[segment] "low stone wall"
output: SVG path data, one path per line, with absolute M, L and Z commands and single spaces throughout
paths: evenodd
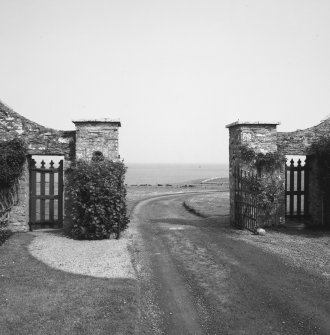
M 311 144 L 316 141 L 322 138 L 329 136 L 330 130 L 330 119 L 326 119 L 318 125 L 313 127 L 308 128 L 304 130 L 298 130 L 291 132 L 277 132 L 277 145 L 279 150 L 287 155 L 307 155 Z
M 0 102 L 0 138 L 3 140 L 9 140 L 16 137 L 23 138 L 28 144 L 28 153 L 31 155 L 64 155 L 66 159 L 71 160 L 75 157 L 75 131 L 59 131 L 44 127 L 34 122 L 29 120 L 15 112 L 5 105 Z

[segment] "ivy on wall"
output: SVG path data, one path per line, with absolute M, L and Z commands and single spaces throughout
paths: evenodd
M 330 191 L 330 137 L 322 137 L 312 143 L 308 151 L 308 155 L 316 157 L 318 166 L 317 173 L 317 180 L 318 178 L 320 188 L 324 191 Z
M 235 157 L 256 168 L 259 174 L 262 172 L 271 172 L 277 169 L 281 169 L 286 161 L 286 157 L 280 152 L 266 152 L 268 153 L 256 152 L 250 148 L 246 145 L 242 145 L 238 147 L 238 151 Z
M 257 207 L 262 211 L 265 218 L 268 219 L 274 214 L 276 213 L 277 207 L 279 200 L 282 196 L 284 191 L 284 181 L 278 175 L 268 174 L 261 177 L 255 176 L 247 176 L 242 179 L 243 187 L 250 193 L 255 197 Z
M 16 138 L 12 140 L 4 142 L 0 142 L 0 246 L 12 233 L 6 228 L 8 224 L 10 211 L 15 204 L 15 202 L 17 195 L 17 187 L 19 179 L 23 173 L 24 169 L 24 164 L 26 160 L 27 150 L 25 143 L 23 140 Z
M 243 188 L 249 191 L 256 199 L 257 207 L 261 210 L 265 220 L 264 224 L 269 221 L 276 213 L 279 200 L 283 195 L 285 182 L 275 171 L 282 168 L 286 161 L 286 156 L 278 152 L 271 153 L 269 152 L 264 154 L 260 152 L 257 153 L 252 149 L 244 145 L 240 146 L 237 154 L 235 158 L 239 161 L 249 165 L 253 169 L 257 170 L 257 174 L 250 174 L 242 178 Z
M 0 189 L 9 188 L 15 185 L 22 174 L 24 168 L 24 164 L 26 160 L 27 150 L 25 142 L 22 140 L 15 137 L 12 141 L 0 142 Z

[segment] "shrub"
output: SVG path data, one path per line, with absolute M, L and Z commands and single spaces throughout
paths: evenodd
M 78 160 L 70 170 L 68 176 L 67 188 L 71 203 L 70 214 L 72 221 L 72 226 L 71 233 L 74 239 L 100 239 L 109 238 L 111 234 L 117 234 L 117 239 L 121 231 L 127 227 L 129 221 L 127 217 L 126 202 L 126 188 L 124 184 L 124 180 L 126 168 L 123 162 L 116 162 L 106 159 L 95 159 L 91 161 Z
M 12 140 L 4 142 L 0 142 L 0 188 L 9 188 L 13 186 L 17 182 L 23 171 L 26 158 L 27 151 L 26 146 L 23 140 L 16 138 Z
M 19 178 L 21 177 L 24 169 L 24 164 L 26 160 L 27 150 L 25 142 L 17 138 L 12 139 L 12 140 L 0 142 L 0 245 L 9 237 L 11 233 L 9 229 L 6 228 L 9 220 L 9 214 L 13 206 L 15 205 Z
M 317 160 L 318 168 L 317 173 L 317 177 L 321 190 L 325 192 L 330 190 L 330 176 L 329 172 L 330 168 L 330 139 L 329 135 L 313 141 L 308 151 L 308 154 L 315 157 Z
M 12 234 L 11 230 L 7 229 L 1 229 L 0 227 L 0 247 Z

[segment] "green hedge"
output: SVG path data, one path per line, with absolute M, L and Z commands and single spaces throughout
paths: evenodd
M 68 171 L 67 190 L 70 198 L 71 206 L 69 210 L 72 221 L 71 235 L 76 239 L 101 239 L 108 238 L 113 234 L 119 237 L 120 231 L 124 230 L 127 226 L 129 221 L 127 216 L 126 203 L 126 188 L 124 182 L 126 167 L 122 162 L 114 162 L 107 159 L 90 161 L 80 160 L 76 161 L 75 165 Z

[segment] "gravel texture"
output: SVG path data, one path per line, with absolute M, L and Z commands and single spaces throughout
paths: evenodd
M 29 248 L 29 252 L 37 259 L 56 269 L 72 273 L 102 278 L 135 278 L 135 274 L 127 247 L 130 239 L 130 233 L 124 232 L 119 240 L 114 239 L 106 240 L 74 240 L 67 237 L 60 231 L 49 231 L 47 232 L 43 230 L 31 232 L 35 237 Z
M 287 229 L 283 228 L 281 231 L 267 230 L 265 236 L 255 235 L 246 230 L 235 230 L 233 229 L 229 235 L 232 239 L 237 239 L 242 240 L 247 243 L 252 244 L 266 251 L 277 255 L 284 259 L 288 263 L 296 267 L 304 269 L 312 273 L 316 273 L 330 280 L 330 231 L 314 231 L 306 229 Z

